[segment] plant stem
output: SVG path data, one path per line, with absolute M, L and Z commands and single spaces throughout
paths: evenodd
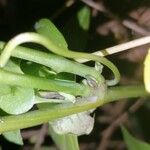
M 90 87 L 82 84 L 79 84 L 75 82 L 71 82 L 47 79 L 41 77 L 37 77 L 29 75 L 25 75 L 11 72 L 1 69 L 0 70 L 0 83 L 2 84 L 6 84 L 14 86 L 14 85 L 33 88 L 44 90 L 48 90 L 52 91 L 63 92 L 77 96 L 79 95 L 83 96 L 87 96 L 90 95 L 91 92 Z M 4 78 L 5 77 L 7 78 Z
M 147 96 L 149 95 L 145 90 L 144 86 L 138 85 L 134 86 L 123 86 L 115 87 L 108 89 L 108 91 L 103 100 L 97 100 L 96 102 L 90 101 L 89 102 L 84 100 L 85 101 L 79 101 L 78 103 L 72 104 L 63 104 L 57 105 L 48 109 L 34 110 L 36 111 L 27 112 L 27 113 L 15 116 L 9 116 L 1 117 L 0 120 L 0 133 L 13 130 L 26 128 L 34 126 L 50 121 L 52 121 L 58 118 L 67 116 L 73 114 L 81 112 L 98 107 L 110 102 L 115 101 L 121 100 L 125 98 L 132 98 L 136 97 Z
M 95 68 L 84 65 L 67 59 L 63 57 L 49 53 L 48 53 L 33 49 L 20 46 L 17 46 L 12 52 L 12 56 L 22 59 L 31 61 L 36 63 L 41 64 L 50 68 L 56 72 L 56 73 L 65 72 L 71 73 L 77 75 L 84 77 L 86 77 L 86 75 L 90 75 L 96 79 L 97 77 L 98 79 L 100 75 L 99 71 L 96 71 Z M 1 52 L 6 43 L 1 41 L 0 42 L 0 50 Z
M 119 99 L 130 98 L 141 97 L 145 96 L 149 96 L 149 94 L 145 89 L 144 85 L 131 85 L 129 86 L 118 86 L 113 88 L 109 88 L 108 93 L 105 95 L 106 103 L 114 101 L 118 101 Z
M 77 52 L 70 50 L 66 48 L 63 48 L 54 43 L 51 39 L 46 38 L 46 37 L 41 35 L 37 33 L 31 32 L 28 32 L 20 34 L 19 35 L 11 39 L 6 45 L 3 51 L 0 56 L 0 67 L 4 67 L 5 65 L 9 59 L 11 57 L 12 53 L 17 46 L 24 43 L 30 42 L 34 43 L 39 44 L 46 48 L 50 51 L 58 55 L 72 59 L 82 58 L 89 59 L 93 61 L 98 62 L 102 64 L 107 66 L 113 73 L 114 75 L 114 79 L 106 82 L 109 85 L 113 85 L 117 84 L 120 80 L 120 75 L 119 71 L 115 65 L 110 61 L 104 57 L 98 57 L 97 55 L 89 54 L 81 52 Z M 100 74 L 96 79 L 99 83 L 102 82 L 103 78 Z M 86 72 L 84 75 L 84 77 L 90 73 L 86 71 Z M 79 72 L 78 70 L 75 71 Z M 72 67 L 71 65 L 70 67 Z
M 120 52 L 128 50 L 132 48 L 133 48 L 147 44 L 149 44 L 150 42 L 150 36 L 145 36 L 147 37 L 144 37 L 134 40 L 121 44 L 111 47 L 104 49 L 106 50 L 102 50 L 92 53 L 99 56 L 105 56 L 114 54 Z M 83 63 L 90 61 L 88 60 L 90 59 L 86 60 L 88 59 L 76 59 L 78 62 Z

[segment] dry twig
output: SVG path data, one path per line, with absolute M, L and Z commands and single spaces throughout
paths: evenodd
M 102 3 L 97 3 L 91 0 L 80 0 L 89 6 L 97 10 L 98 11 L 102 12 L 108 16 L 109 17 L 113 19 L 117 20 L 121 23 L 126 27 L 140 34 L 145 36 L 150 35 L 150 32 L 145 29 L 139 25 L 138 24 L 137 22 L 134 22 L 127 19 L 125 19 L 122 21 L 118 20 L 118 19 L 114 14 L 113 16 L 112 11 L 110 14 L 109 9 L 108 11 Z

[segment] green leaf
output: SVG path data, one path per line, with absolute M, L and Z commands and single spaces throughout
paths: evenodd
M 145 87 L 148 92 L 150 92 L 150 50 L 149 50 L 147 55 L 146 56 L 144 63 L 144 79 Z
M 121 126 L 123 127 L 121 127 L 123 135 L 126 145 L 128 149 L 129 150 L 150 150 L 150 144 L 147 143 L 139 140 L 133 137 L 125 128 L 126 127 Z
M 32 75 L 34 76 L 43 77 L 49 79 L 55 79 L 56 77 L 56 73 L 49 68 L 46 67 L 36 63 L 28 61 L 21 61 L 20 66 L 21 70 L 26 74 Z
M 63 32 L 70 48 L 75 50 L 77 51 L 81 51 L 82 49 L 82 51 L 86 48 L 88 37 L 88 32 L 90 24 L 90 16 L 91 12 L 89 8 L 87 7 L 83 7 L 77 12 L 78 13 L 74 15 L 76 16 L 72 16 L 70 20 L 67 22 L 63 28 Z
M 48 38 L 49 39 L 58 46 L 62 48 L 63 49 L 67 49 L 68 46 L 65 40 L 65 39 L 61 33 L 51 21 L 47 19 L 42 19 L 38 21 L 35 25 L 35 30 L 40 34 Z
M 26 74 L 32 75 L 35 76 L 39 76 L 39 72 L 41 68 L 41 66 L 42 65 L 38 64 L 28 61 L 23 61 L 25 60 L 21 61 L 20 66 L 21 70 Z
M 65 134 L 61 135 L 54 132 L 51 126 L 49 124 L 49 132 L 52 138 L 60 150 L 79 150 L 78 140 L 76 135 L 72 134 Z
M 34 90 L 30 88 L 26 88 L 22 87 L 14 86 L 5 85 L 1 84 L 0 87 L 0 108 L 6 112 L 10 114 L 18 114 L 26 112 L 30 109 L 31 109 L 34 104 Z M 5 70 L 21 74 L 23 74 L 22 70 L 20 68 L 19 64 L 17 62 L 10 60 L 9 60 L 7 64 L 4 68 L 4 70 Z
M 14 131 L 6 132 L 2 134 L 5 138 L 6 139 L 11 142 L 19 145 L 23 145 L 23 141 L 21 135 L 20 130 L 16 130 Z
M 26 112 L 30 109 L 31 109 L 34 104 L 34 90 L 30 88 L 18 87 L 11 86 L 7 85 L 0 85 L 0 108 L 6 112 L 10 114 L 20 114 Z
M 17 73 L 23 74 L 22 70 L 20 68 L 19 64 L 17 64 L 17 62 L 11 60 L 10 59 L 4 68 L 5 70 Z
M 82 10 L 81 8 L 77 14 L 78 21 L 80 26 L 83 30 L 88 30 L 89 29 L 90 21 L 90 8 L 86 6 L 82 8 Z

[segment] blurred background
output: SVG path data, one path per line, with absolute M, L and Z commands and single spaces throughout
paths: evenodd
M 68 43 L 70 49 L 81 50 L 87 52 L 92 52 L 139 38 L 150 35 L 150 0 L 80 0 L 57 0 L 53 1 L 49 0 L 0 0 L 0 41 L 7 41 L 14 36 L 22 32 L 30 31 L 34 31 L 34 24 L 41 18 L 50 18 L 63 34 Z M 95 127 L 91 134 L 87 136 L 83 136 L 79 137 L 80 149 L 83 150 L 124 150 L 126 149 L 120 128 L 120 124 L 124 124 L 134 136 L 135 136 L 150 143 L 150 116 L 149 118 L 150 110 L 150 102 L 145 98 L 139 98 L 132 101 L 126 100 L 105 105 L 95 111 Z M 150 45 L 146 45 L 136 48 L 107 57 L 114 62 L 120 71 L 122 76 L 120 84 L 125 85 L 138 84 L 143 83 L 143 61 Z M 25 143 L 23 147 L 18 146 L 7 141 L 2 137 L 0 137 L 0 142 L 2 149 L 6 150 L 10 149 L 13 150 L 30 150 L 35 149 L 48 150 L 46 149 L 56 150 L 57 148 L 48 134 L 47 126 L 46 124 L 38 127 L 22 130 L 22 135 Z M 78 15 L 81 9 L 87 5 L 91 12 L 90 13 L 89 27 L 84 30 L 80 26 L 78 19 Z M 104 74 L 109 77 L 108 70 L 104 70 Z

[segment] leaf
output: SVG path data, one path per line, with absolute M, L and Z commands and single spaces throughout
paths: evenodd
M 30 109 L 31 109 L 34 104 L 34 90 L 30 88 L 18 87 L 6 85 L 0 85 L 0 108 L 6 112 L 10 114 L 20 114 L 26 112 Z
M 29 61 L 23 61 L 25 60 L 21 61 L 20 66 L 21 70 L 26 74 L 32 75 L 35 76 L 39 76 L 39 70 L 41 69 L 41 65 L 39 64 L 34 63 Z
M 83 30 L 88 30 L 89 29 L 90 21 L 90 8 L 86 6 L 82 8 L 82 10 L 81 8 L 77 14 L 78 20 L 80 27 L 82 27 Z
M 17 86 L 13 86 L 5 85 L 1 84 L 0 87 L 0 108 L 6 112 L 10 114 L 20 114 L 26 112 L 30 109 L 31 109 L 34 104 L 34 90 L 30 88 L 26 88 Z M 4 69 L 5 70 L 17 73 L 23 74 L 22 70 L 21 70 L 19 65 L 15 62 L 11 60 L 10 59 Z
M 121 127 L 123 135 L 126 145 L 128 149 L 129 150 L 150 150 L 150 144 L 147 143 L 139 140 L 135 138 L 131 135 L 129 134 L 125 127 L 121 126 L 123 127 Z
M 88 32 L 90 24 L 90 16 L 91 12 L 89 8 L 85 6 L 86 7 L 82 7 L 75 15 L 76 16 L 72 16 L 70 20 L 66 23 L 63 29 L 63 32 L 70 48 L 76 50 L 74 51 L 79 51 L 83 50 L 82 51 L 86 48 L 88 37 Z
M 6 132 L 2 134 L 5 138 L 6 139 L 11 142 L 19 145 L 23 145 L 23 141 L 21 135 L 20 130 L 16 130 L 14 131 Z
M 23 74 L 22 70 L 20 68 L 19 64 L 16 64 L 18 63 L 11 60 L 10 59 L 4 68 L 5 70 L 17 73 Z
M 63 35 L 62 34 L 50 20 L 46 19 L 42 19 L 38 21 L 35 25 L 35 30 L 40 34 L 48 38 L 49 39 L 58 46 L 62 48 L 63 49 L 67 49 L 68 46 Z
M 76 135 L 72 134 L 64 134 L 62 135 L 55 133 L 51 126 L 49 124 L 49 132 L 52 138 L 60 150 L 79 150 L 78 140 Z
M 150 92 L 150 50 L 149 50 L 144 62 L 144 81 L 145 87 L 148 92 Z

